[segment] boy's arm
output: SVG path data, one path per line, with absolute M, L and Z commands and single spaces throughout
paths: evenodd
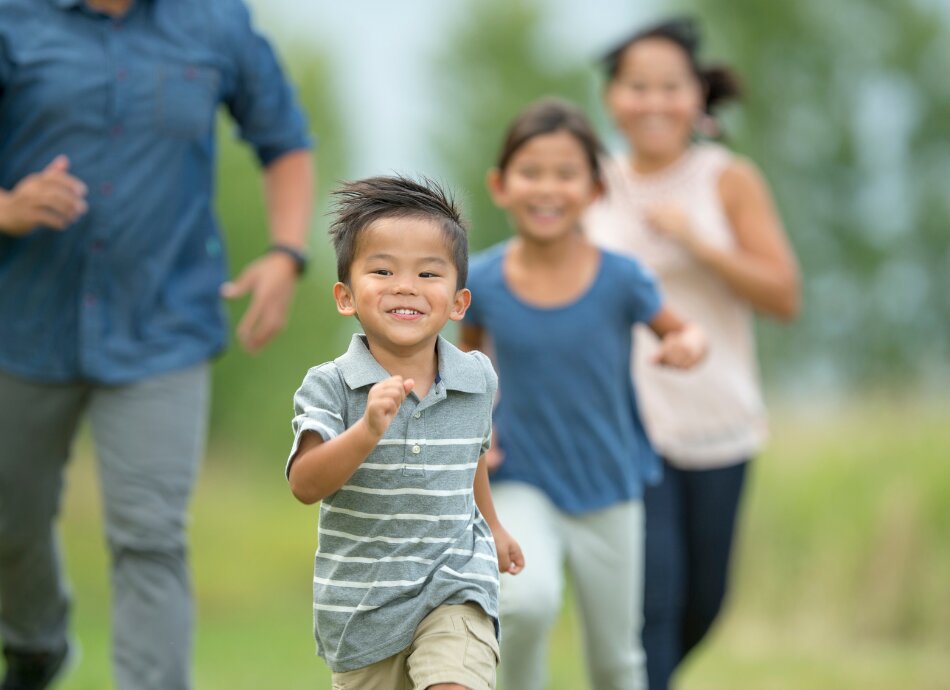
M 488 476 L 487 464 L 484 455 L 479 458 L 473 488 L 475 502 L 481 514 L 491 529 L 497 550 L 499 571 L 514 574 L 520 573 L 524 566 L 524 558 L 520 546 L 502 526 L 499 520 L 493 504 Z
M 692 368 L 704 357 L 708 348 L 705 333 L 697 325 L 684 321 L 673 311 L 663 305 L 648 325 L 661 340 L 660 346 L 653 359 L 654 363 L 684 369 Z
M 310 432 L 303 436 L 297 451 L 291 461 L 289 476 L 291 491 L 297 499 L 306 504 L 312 504 L 339 490 L 353 474 L 376 446 L 398 411 L 402 402 L 414 385 L 414 380 L 393 376 L 374 385 L 369 391 L 365 413 L 354 425 L 335 437 L 325 441 L 318 433 Z

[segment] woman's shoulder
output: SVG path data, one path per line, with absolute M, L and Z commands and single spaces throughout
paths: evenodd
M 727 164 L 723 166 L 718 177 L 717 183 L 719 194 L 724 204 L 728 207 L 745 199 L 767 193 L 768 187 L 766 179 L 758 166 L 749 158 L 736 154 L 732 154 Z

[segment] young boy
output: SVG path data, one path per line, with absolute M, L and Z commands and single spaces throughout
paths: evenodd
M 378 177 L 344 185 L 337 193 L 337 218 L 329 231 L 337 254 L 338 279 L 333 291 L 339 314 L 357 317 L 365 333 L 354 336 L 345 355 L 310 370 L 295 397 L 294 442 L 286 471 L 294 495 L 307 505 L 322 500 L 314 578 L 315 631 L 319 653 L 333 670 L 333 688 L 368 690 L 492 690 L 498 658 L 497 631 L 498 571 L 519 573 L 524 563 L 520 547 L 500 525 L 493 506 L 483 454 L 490 446 L 491 408 L 498 380 L 487 358 L 479 352 L 462 353 L 438 334 L 448 320 L 461 320 L 471 300 L 466 283 L 468 258 L 466 230 L 452 201 L 436 185 L 398 177 Z

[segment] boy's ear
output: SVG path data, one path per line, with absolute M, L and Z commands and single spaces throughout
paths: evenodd
M 466 288 L 457 291 L 455 295 L 452 311 L 450 312 L 449 319 L 455 321 L 460 321 L 464 316 L 471 303 L 471 292 Z
M 336 282 L 333 287 L 333 294 L 339 314 L 346 316 L 351 316 L 356 314 L 356 310 L 355 301 L 353 297 L 352 292 L 348 286 L 341 282 Z
M 502 172 L 498 168 L 494 167 L 488 171 L 486 178 L 486 185 L 493 201 L 498 207 L 504 207 L 506 203 L 507 199 L 504 188 Z

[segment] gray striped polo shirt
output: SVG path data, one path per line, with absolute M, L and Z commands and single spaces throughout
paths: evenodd
M 493 537 L 474 502 L 473 485 L 478 459 L 490 444 L 491 410 L 498 380 L 487 357 L 479 352 L 463 353 L 440 336 L 437 343 L 439 377 L 421 402 L 413 392 L 404 401 L 382 440 L 341 489 L 322 500 L 314 569 L 314 625 L 318 652 L 336 673 L 365 667 L 407 648 L 421 619 L 439 605 L 475 602 L 497 621 L 499 575 Z M 390 376 L 370 353 L 362 336 L 355 334 L 345 355 L 310 370 L 295 396 L 294 441 L 292 458 L 304 431 L 316 432 L 326 440 L 336 436 L 363 417 L 370 386 Z

